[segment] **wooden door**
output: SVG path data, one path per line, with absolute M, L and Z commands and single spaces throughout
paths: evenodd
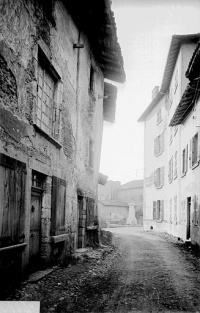
M 190 237 L 190 223 L 191 207 L 191 197 L 188 197 L 187 200 L 187 230 L 186 239 L 190 239 L 191 235 Z
M 29 258 L 30 272 L 32 272 L 37 269 L 39 268 L 40 258 L 40 247 L 41 227 L 41 207 L 42 193 L 38 191 L 32 190 L 31 196 L 31 200 L 30 221 L 30 229 L 29 250 Z

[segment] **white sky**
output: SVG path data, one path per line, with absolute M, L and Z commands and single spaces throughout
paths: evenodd
M 117 28 L 118 40 L 120 44 L 124 61 L 124 66 L 126 74 L 126 81 L 124 85 L 117 84 L 118 88 L 117 106 L 116 113 L 116 121 L 113 125 L 104 121 L 104 129 L 101 159 L 100 172 L 108 176 L 108 180 L 117 180 L 124 183 L 134 179 L 143 178 L 143 147 L 144 143 L 143 134 L 143 124 L 136 122 L 151 101 L 151 94 L 152 90 L 156 85 L 160 86 L 162 79 L 172 34 L 179 34 L 200 33 L 200 0 L 112 0 L 112 9 L 114 12 Z

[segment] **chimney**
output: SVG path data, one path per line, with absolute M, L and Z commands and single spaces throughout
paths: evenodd
M 155 86 L 152 91 L 152 101 L 154 99 L 159 92 L 159 86 Z

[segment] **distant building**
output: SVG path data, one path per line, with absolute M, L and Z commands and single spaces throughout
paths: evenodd
M 142 115 L 138 120 L 144 122 L 145 129 L 144 142 L 145 140 L 144 163 L 144 228 L 147 230 L 151 228 L 156 230 L 165 231 L 184 240 L 191 239 L 192 243 L 196 243 L 200 246 L 199 228 L 200 218 L 199 204 L 200 194 L 200 173 L 199 169 L 200 151 L 200 135 L 199 131 L 200 121 L 200 106 L 199 97 L 200 91 L 199 78 L 200 74 L 199 65 L 200 60 L 199 55 L 200 50 L 198 42 L 200 38 L 200 34 L 192 35 L 173 35 L 167 59 L 161 87 L 159 92 L 156 93 L 150 104 Z
M 134 223 L 143 224 L 143 180 L 134 180 L 123 185 L 118 181 L 109 181 L 103 186 L 98 185 L 98 195 L 99 203 L 98 201 L 99 215 L 100 225 L 102 226 L 106 222 L 126 224 L 128 221 L 130 224 Z

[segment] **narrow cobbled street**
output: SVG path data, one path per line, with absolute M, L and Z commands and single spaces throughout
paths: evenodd
M 111 230 L 113 233 L 113 245 L 94 250 L 81 256 L 73 263 L 66 266 L 56 268 L 52 273 L 36 283 L 26 283 L 9 300 L 41 300 L 41 313 L 55 312 L 59 313 L 72 312 L 156 312 L 176 312 L 180 311 L 193 312 L 200 312 L 200 258 L 191 247 L 171 236 L 166 234 L 159 234 L 151 232 L 145 232 L 139 227 L 129 227 L 125 228 L 116 228 Z

